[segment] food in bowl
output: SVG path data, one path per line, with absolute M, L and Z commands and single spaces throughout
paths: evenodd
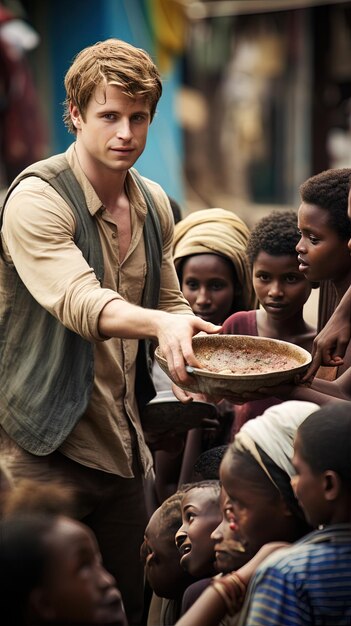
M 290 370 L 296 366 L 296 357 L 276 352 L 271 352 L 263 347 L 259 348 L 259 346 L 251 345 L 246 347 L 233 346 L 233 350 L 228 354 L 216 353 L 211 350 L 205 351 L 198 357 L 200 362 L 204 369 L 220 374 L 233 375 L 241 375 L 264 374 L 276 371 Z M 229 362 L 227 367 L 223 368 L 222 363 L 227 357 Z
M 204 393 L 215 396 L 245 395 L 245 399 L 250 399 L 248 394 L 254 394 L 261 388 L 293 382 L 297 374 L 302 374 L 307 368 L 311 361 L 310 353 L 296 345 L 279 340 L 267 338 L 242 335 L 200 335 L 193 338 L 193 347 L 195 356 L 200 364 L 199 368 L 191 367 L 191 382 L 180 385 L 183 389 L 197 393 Z M 157 347 L 155 356 L 160 366 L 171 379 L 166 360 Z

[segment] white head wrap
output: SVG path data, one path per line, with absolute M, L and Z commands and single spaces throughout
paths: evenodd
M 263 414 L 245 423 L 235 437 L 235 448 L 249 451 L 255 458 L 274 484 L 275 484 L 260 456 L 256 446 L 257 445 L 271 458 L 273 462 L 291 477 L 295 475 L 295 471 L 291 462 L 293 455 L 293 445 L 297 430 L 301 423 L 312 413 L 316 411 L 320 408 L 317 404 L 301 401 L 286 401 L 268 408 Z

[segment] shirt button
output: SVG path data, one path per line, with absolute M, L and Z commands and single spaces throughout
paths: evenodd
M 112 238 L 116 238 L 117 236 L 117 235 L 114 231 L 112 234 Z

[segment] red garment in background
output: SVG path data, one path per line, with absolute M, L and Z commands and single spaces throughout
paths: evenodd
M 1 25 L 11 18 L 9 13 L 0 6 L 0 156 L 2 175 L 2 185 L 7 186 L 19 172 L 32 163 L 45 157 L 46 144 L 46 129 L 42 117 L 41 109 L 28 62 L 23 51 L 5 41 L 1 37 Z

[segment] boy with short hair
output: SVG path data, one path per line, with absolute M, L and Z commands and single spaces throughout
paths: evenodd
M 260 309 L 234 313 L 223 323 L 221 334 L 237 334 L 267 337 L 291 342 L 310 351 L 316 330 L 304 320 L 303 309 L 313 286 L 299 271 L 295 247 L 299 240 L 297 225 L 297 214 L 293 211 L 274 211 L 259 221 L 250 234 L 247 249 L 247 253 L 252 272 L 253 287 L 260 304 Z M 238 432 L 245 422 L 263 413 L 266 408 L 281 401 L 277 398 L 271 397 L 265 399 L 251 400 L 235 407 L 235 432 Z
M 259 567 L 251 584 L 248 597 L 241 615 L 240 624 L 247 626 L 266 626 L 321 625 L 325 626 L 348 625 L 351 621 L 351 403 L 343 405 L 328 405 L 308 416 L 298 429 L 295 441 L 293 463 L 297 474 L 292 480 L 292 486 L 309 522 L 317 529 L 289 548 L 281 550 L 269 558 Z

